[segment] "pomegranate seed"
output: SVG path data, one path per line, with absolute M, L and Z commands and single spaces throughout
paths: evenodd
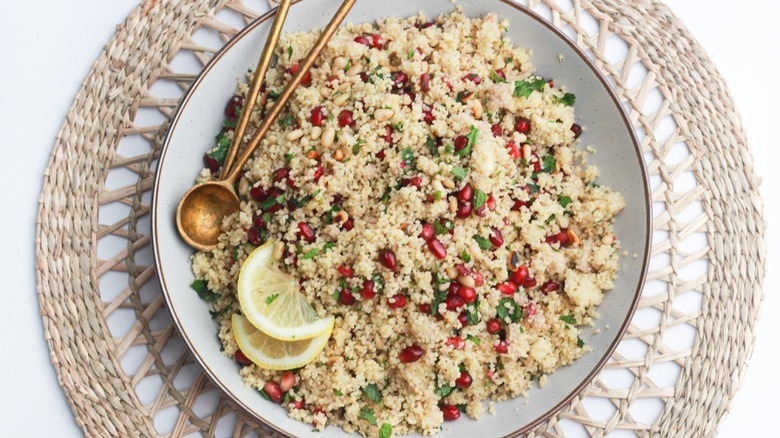
M 462 202 L 469 202 L 472 200 L 473 196 L 473 189 L 471 185 L 470 184 L 466 184 L 463 188 L 462 187 L 458 193 L 458 200 Z
M 383 150 L 380 150 L 376 155 L 376 157 L 380 160 L 384 160 L 385 156 L 386 156 L 384 148 Z M 392 142 L 392 139 L 391 140 Z
M 288 208 L 291 212 L 297 210 L 298 206 L 296 201 L 295 199 L 291 199 L 286 202 L 287 209 Z
M 327 415 L 326 412 L 322 409 L 318 407 L 313 412 L 313 416 L 316 418 L 319 414 L 324 415 L 327 419 Z M 315 418 L 312 422 L 313 426 L 316 427 L 318 426 L 317 420 Z
M 472 73 L 468 75 L 463 78 L 464 81 L 470 81 L 476 85 L 477 85 L 481 84 L 482 80 L 477 74 Z
M 349 290 L 345 289 L 343 289 L 339 294 L 339 300 L 338 298 L 339 303 L 343 304 L 344 305 L 349 305 L 347 306 L 354 304 L 355 300 L 354 296 L 352 294 Z
M 310 116 L 310 120 L 313 126 L 322 127 L 324 124 L 325 115 L 323 110 L 321 106 L 315 106 L 311 111 Z
M 289 407 L 291 408 L 298 409 L 304 409 L 305 405 L 305 401 L 306 400 L 303 399 L 299 400 L 295 400 L 289 403 Z
M 338 272 L 341 276 L 346 277 L 352 277 L 353 273 L 352 269 L 345 265 L 340 265 L 337 269 Z
M 511 159 L 515 160 L 521 157 L 521 150 L 517 143 L 513 141 L 509 141 L 511 142 L 507 143 L 506 148 Z
M 238 117 L 240 109 L 243 106 L 244 100 L 241 96 L 233 96 L 228 102 L 224 112 L 227 117 L 233 118 Z
M 477 287 L 482 286 L 484 283 L 484 279 L 483 275 L 479 272 L 475 272 L 471 275 L 474 280 L 476 288 Z
M 495 334 L 499 332 L 501 328 L 501 322 L 498 318 L 494 318 L 492 319 L 487 321 L 486 324 L 486 329 L 489 334 Z
M 247 358 L 243 352 L 240 349 L 235 352 L 234 357 L 235 360 L 239 365 L 244 366 L 248 366 L 252 364 L 252 362 Z
M 253 224 L 256 228 L 260 229 L 265 228 L 266 224 L 261 214 L 255 214 L 253 217 Z
M 345 127 L 349 126 L 350 127 L 354 126 L 355 122 L 353 118 L 353 112 L 349 110 L 342 110 L 338 116 L 338 123 L 340 127 Z
M 383 138 L 388 144 L 393 145 L 393 137 L 392 139 L 393 130 L 391 126 L 387 124 L 385 134 Z
M 476 299 L 476 293 L 475 289 L 467 286 L 461 286 L 458 291 L 458 296 L 467 304 L 472 304 Z
M 560 288 L 560 283 L 557 282 L 552 280 L 549 280 L 541 285 L 541 290 L 544 295 L 547 295 L 552 292 L 558 291 Z
M 447 346 L 451 346 L 454 349 L 458 349 L 458 350 L 466 348 L 465 347 L 465 341 L 461 338 L 457 336 L 454 336 L 447 339 L 446 344 Z
M 283 392 L 280 386 L 277 382 L 269 381 L 265 384 L 263 389 L 265 393 L 273 403 L 281 403 L 283 396 Z
M 364 280 L 360 293 L 362 298 L 367 300 L 371 299 L 375 296 L 376 292 L 375 284 L 372 280 Z
M 253 227 L 248 230 L 247 235 L 248 240 L 252 245 L 257 246 L 261 246 L 264 242 L 262 235 L 261 230 L 255 227 Z
M 321 164 L 317 166 L 313 175 L 313 178 L 315 182 L 319 180 L 323 175 L 324 173 L 324 168 Z
M 424 313 L 425 314 L 430 314 L 431 312 L 431 305 L 427 303 L 422 303 L 424 304 L 420 304 L 418 308 L 419 308 L 420 312 Z
M 256 202 L 261 202 L 265 201 L 268 197 L 268 195 L 265 190 L 258 186 L 252 186 L 254 187 L 250 188 L 249 193 L 253 200 L 258 201 Z
M 276 169 L 273 173 L 274 173 L 273 182 L 280 182 L 289 177 L 289 169 L 285 168 L 278 168 L 280 169 Z
M 441 242 L 434 238 L 427 241 L 428 248 L 437 259 L 441 260 L 445 258 L 447 254 L 446 248 L 444 246 Z
M 216 172 L 220 169 L 220 165 L 218 161 L 207 154 L 204 154 L 203 159 L 204 166 L 210 170 L 212 172 Z
M 510 281 L 508 282 L 504 282 L 498 284 L 494 287 L 502 293 L 502 294 L 511 296 L 515 293 L 517 289 L 517 285 Z
M 354 222 L 352 218 L 351 217 L 348 219 L 342 224 L 342 228 L 346 231 L 351 231 L 354 227 Z
M 472 211 L 472 206 L 471 202 L 459 202 L 458 205 L 456 213 L 456 217 L 463 219 L 468 218 Z
M 435 119 L 430 108 L 427 108 L 422 111 L 424 115 L 423 120 L 428 125 L 432 124 Z
M 407 302 L 407 297 L 404 295 L 399 293 L 388 299 L 387 304 L 392 309 L 397 309 L 401 308 L 405 306 Z
M 491 233 L 489 237 L 489 239 L 492 244 L 494 248 L 493 249 L 499 248 L 503 245 L 504 241 L 501 231 L 497 228 L 493 228 Z
M 473 380 L 469 373 L 465 371 L 463 371 L 459 377 L 455 382 L 457 387 L 462 388 L 460 389 L 465 389 L 471 386 Z
M 536 287 L 537 283 L 536 279 L 532 277 L 525 279 L 522 284 L 522 286 L 526 289 L 530 289 Z
M 421 230 L 420 236 L 423 240 L 428 241 L 434 238 L 435 236 L 435 231 L 433 226 L 429 223 L 423 223 L 422 228 L 422 232 Z
M 381 49 L 383 46 L 383 39 L 381 35 L 379 34 L 375 34 L 371 35 L 371 42 L 370 47 L 377 49 Z
M 512 211 L 520 211 L 521 208 L 526 206 L 528 204 L 524 201 L 516 200 L 510 209 Z
M 456 152 L 461 150 L 468 146 L 468 138 L 464 135 L 460 135 L 454 138 L 454 149 Z
M 408 76 L 404 72 L 400 71 L 396 71 L 391 73 L 391 78 L 396 89 L 403 89 L 405 85 L 408 80 Z
M 451 281 L 448 286 L 448 290 L 447 297 L 452 297 L 456 296 L 458 291 L 460 287 L 459 283 L 455 281 Z
M 444 404 L 440 406 L 442 412 L 444 421 L 453 421 L 458 420 L 461 414 L 459 409 L 456 405 Z
M 533 167 L 534 172 L 539 172 L 541 169 L 541 161 L 537 153 L 533 152 L 532 157 L 530 163 Z
M 425 93 L 426 93 L 430 91 L 430 85 L 431 77 L 429 73 L 423 73 L 420 77 L 420 90 Z
M 276 187 L 272 187 L 267 191 L 267 196 L 271 198 L 278 198 L 286 192 Z M 282 208 L 282 205 L 278 203 L 275 203 L 267 209 L 265 210 L 269 213 L 274 213 L 278 211 Z
M 409 185 L 414 186 L 412 187 L 420 188 L 422 183 L 421 177 L 412 177 L 409 181 Z
M 517 286 L 521 286 L 528 276 L 529 272 L 527 266 L 521 265 L 518 269 L 511 274 L 509 280 Z
M 483 218 L 487 216 L 487 212 L 488 210 L 486 205 L 483 205 L 476 210 L 474 212 L 478 217 Z
M 493 195 L 488 193 L 488 197 L 485 204 L 490 211 L 494 211 L 496 207 L 496 201 Z
M 573 123 L 570 129 L 574 134 L 576 140 L 581 134 L 582 132 L 582 127 L 579 125 L 575 123 L 574 125 Z
M 408 89 L 405 92 L 404 90 L 404 94 L 408 96 L 410 100 L 410 104 L 407 105 L 410 107 L 411 107 L 411 103 L 415 102 L 416 98 L 416 93 Z
M 499 340 L 494 346 L 494 350 L 500 354 L 504 354 L 508 352 L 508 345 L 507 341 L 503 340 Z
M 550 88 L 554 88 L 555 86 L 555 84 L 554 79 L 551 79 L 547 81 L 547 85 L 548 84 Z
M 299 230 L 297 234 L 300 238 L 301 237 L 309 243 L 313 243 L 315 240 L 315 234 L 313 228 L 306 222 L 298 222 L 298 228 Z
M 472 271 L 471 269 L 467 268 L 466 267 L 463 263 L 457 263 L 455 267 L 457 272 L 459 276 L 467 276 L 471 275 Z
M 365 45 L 370 47 L 371 46 L 371 42 L 367 37 L 363 36 L 358 36 L 354 38 L 354 42 Z
M 412 363 L 418 361 L 424 355 L 424 351 L 419 345 L 413 344 L 401 350 L 398 355 L 399 359 L 402 363 Z
M 397 262 L 396 257 L 393 251 L 389 249 L 384 249 L 379 251 L 379 260 L 383 266 L 391 270 L 395 271 L 397 268 Z
M 465 305 L 465 301 L 458 295 L 453 296 L 445 298 L 445 303 L 447 310 L 453 311 L 458 309 Z
M 496 75 L 501 78 L 501 79 L 506 80 L 506 75 L 502 68 L 497 70 L 495 70 Z
M 495 138 L 496 137 L 501 137 L 502 135 L 502 129 L 500 125 L 501 124 L 495 124 L 491 126 L 491 131 Z
M 466 327 L 468 324 L 468 316 L 466 312 L 462 312 L 458 317 L 458 321 L 460 322 L 461 326 L 462 327 Z
M 294 372 L 288 370 L 284 372 L 280 378 L 280 387 L 283 392 L 287 392 L 295 386 L 296 382 L 296 376 Z
M 418 29 L 423 30 L 421 29 L 426 29 L 434 25 L 434 22 L 432 21 L 428 21 L 430 22 L 420 23 L 416 23 L 415 26 Z
M 516 131 L 523 134 L 530 132 L 531 128 L 531 122 L 528 118 L 521 117 L 516 120 L 515 127 L 515 131 Z
M 529 302 L 524 308 L 524 313 L 525 315 L 530 316 L 536 315 L 538 311 L 538 307 L 536 303 L 532 302 Z
M 365 72 L 360 72 L 359 75 L 360 78 L 363 83 L 368 83 L 369 81 L 369 75 Z

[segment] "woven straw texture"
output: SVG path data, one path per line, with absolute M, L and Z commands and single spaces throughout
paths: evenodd
M 161 138 L 181 96 L 217 48 L 259 14 L 269 10 L 265 0 L 208 0 L 168 1 L 146 0 L 119 26 L 78 93 L 58 135 L 44 179 L 37 228 L 37 270 L 38 292 L 46 337 L 58 376 L 78 423 L 88 436 L 275 436 L 236 408 L 209 382 L 177 336 L 156 281 L 150 246 L 149 200 Z M 523 0 L 525 4 L 564 31 L 591 56 L 612 83 L 629 112 L 643 148 L 653 188 L 654 236 L 649 278 L 633 323 L 605 369 L 572 403 L 531 435 L 556 436 L 600 436 L 620 430 L 619 436 L 711 436 L 729 408 L 750 358 L 761 303 L 765 256 L 763 209 L 751 156 L 733 101 L 720 75 L 680 21 L 658 0 Z

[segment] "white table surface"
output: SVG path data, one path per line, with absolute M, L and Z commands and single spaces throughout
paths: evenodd
M 75 93 L 105 43 L 139 0 L 40 0 L 5 2 L 0 19 L 0 132 L 6 132 L 0 151 L 2 199 L 8 206 L 0 215 L 0 223 L 6 235 L 0 242 L 0 268 L 5 285 L 1 294 L 5 296 L 0 329 L 0 437 L 68 437 L 81 435 L 56 379 L 44 339 L 35 289 L 34 252 L 35 219 L 42 175 L 56 134 Z M 780 120 L 776 83 L 778 46 L 780 42 L 780 3 L 761 0 L 725 1 L 666 0 L 674 12 L 684 20 L 713 59 L 730 86 L 742 114 L 767 199 L 766 212 L 769 219 L 769 272 L 765 282 L 767 294 L 753 357 L 741 389 L 720 429 L 720 437 L 765 436 L 777 420 L 776 396 L 780 390 L 780 379 L 777 373 L 777 335 L 780 331 L 780 299 L 772 293 L 779 286 L 776 265 L 778 232 L 776 227 L 779 209 L 770 188 L 780 186 L 778 163 Z

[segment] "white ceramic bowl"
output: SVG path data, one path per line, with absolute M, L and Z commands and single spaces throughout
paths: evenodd
M 617 219 L 615 229 L 623 247 L 631 256 L 621 258 L 619 278 L 599 309 L 598 332 L 586 328 L 583 337 L 593 351 L 576 362 L 553 373 L 545 387 L 530 390 L 528 396 L 497 403 L 495 415 L 485 414 L 478 422 L 464 417 L 454 423 L 446 423 L 441 435 L 455 437 L 516 435 L 533 427 L 559 410 L 597 374 L 612 353 L 629 322 L 637 302 L 645 274 L 650 242 L 650 205 L 648 183 L 639 147 L 627 118 L 607 82 L 574 44 L 531 11 L 504 0 L 460 0 L 453 4 L 450 0 L 397 0 L 391 1 L 359 0 L 347 17 L 346 22 L 363 22 L 389 16 L 409 16 L 421 11 L 429 18 L 451 11 L 460 4 L 467 16 L 475 17 L 492 12 L 510 21 L 509 35 L 513 44 L 532 50 L 532 58 L 538 74 L 566 87 L 577 96 L 576 113 L 580 124 L 588 128 L 580 139 L 580 145 L 593 145 L 598 152 L 588 160 L 601 168 L 600 182 L 620 191 L 625 197 L 627 206 Z M 279 431 L 296 436 L 308 435 L 312 426 L 288 418 L 284 410 L 261 397 L 256 390 L 243 386 L 236 363 L 221 354 L 215 326 L 205 305 L 190 288 L 193 277 L 188 261 L 192 251 L 178 236 L 173 215 L 180 197 L 191 185 L 202 166 L 202 154 L 213 146 L 214 137 L 221 127 L 224 104 L 233 94 L 237 82 L 256 61 L 274 16 L 270 13 L 261 17 L 237 35 L 214 57 L 188 92 L 171 124 L 160 158 L 153 199 L 153 241 L 157 267 L 162 289 L 175 323 L 194 356 L 219 388 L 247 411 Z M 292 6 L 284 31 L 304 31 L 324 27 L 341 2 L 337 0 L 304 0 Z M 319 437 L 344 436 L 342 429 L 329 427 Z

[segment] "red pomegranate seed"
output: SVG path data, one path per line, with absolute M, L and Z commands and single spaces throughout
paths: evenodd
M 422 183 L 421 177 L 412 177 L 409 182 L 409 185 L 414 186 L 412 187 L 420 188 Z
M 431 312 L 431 305 L 427 303 L 422 303 L 424 304 L 420 304 L 419 307 L 420 312 L 424 313 L 425 314 L 430 314 Z
M 366 299 L 371 299 L 376 295 L 376 291 L 375 284 L 372 280 L 364 280 L 360 293 L 362 298 L 368 300 Z
M 262 239 L 262 235 L 261 230 L 255 227 L 253 227 L 248 230 L 247 235 L 248 240 L 251 244 L 255 246 L 259 246 L 263 244 L 264 240 Z
M 220 167 L 220 165 L 218 161 L 207 154 L 204 154 L 203 159 L 204 166 L 209 169 L 212 173 L 218 171 Z
M 482 80 L 477 74 L 473 73 L 470 73 L 472 74 L 467 75 L 462 79 L 465 81 L 470 81 L 476 85 L 477 85 L 481 84 Z
M 458 290 L 458 296 L 467 304 L 473 303 L 476 299 L 476 291 L 474 288 L 466 286 L 461 286 Z
M 455 382 L 457 387 L 462 388 L 460 389 L 465 389 L 471 386 L 473 380 L 469 373 L 465 371 L 462 371 L 460 376 L 459 377 Z
M 459 321 L 462 327 L 466 327 L 468 324 L 468 315 L 466 312 L 462 312 L 458 317 L 458 321 Z
M 509 296 L 513 295 L 516 291 L 518 286 L 510 281 L 507 282 L 499 283 L 494 287 L 498 290 L 504 295 L 509 295 Z
M 442 412 L 444 421 L 454 421 L 459 419 L 461 413 L 458 407 L 454 405 L 446 404 L 442 404 L 440 408 Z
M 321 127 L 324 125 L 325 115 L 323 110 L 321 106 L 315 106 L 311 111 L 310 116 L 310 120 L 313 126 Z
M 380 160 L 384 160 L 385 156 L 386 156 L 384 148 L 383 150 L 380 150 L 376 155 L 376 157 Z M 392 142 L 392 139 L 391 140 Z
M 492 319 L 487 321 L 486 324 L 486 329 L 489 334 L 495 334 L 499 332 L 501 328 L 501 322 L 498 318 L 494 318 Z
M 265 393 L 273 403 L 281 403 L 283 396 L 283 392 L 280 386 L 277 382 L 271 381 L 265 382 L 265 384 L 263 389 Z
M 314 409 L 313 414 L 315 417 L 319 415 L 320 414 L 324 415 L 327 419 L 327 415 L 326 412 L 322 409 L 318 407 L 319 408 Z M 315 418 L 312 422 L 313 426 L 316 427 L 318 426 L 318 423 L 316 419 Z
M 404 295 L 399 293 L 388 299 L 387 304 L 392 309 L 397 309 L 401 308 L 405 306 L 407 302 L 407 297 Z
M 503 340 L 499 340 L 494 346 L 494 350 L 500 354 L 504 354 L 508 352 L 508 345 L 507 341 Z
M 399 353 L 399 360 L 403 363 L 412 363 L 417 361 L 423 357 L 424 351 L 420 346 L 414 344 L 402 349 Z
M 273 172 L 274 176 L 273 178 L 273 182 L 280 182 L 289 177 L 289 169 L 285 168 L 281 168 L 277 169 Z
M 430 91 L 430 87 L 431 75 L 428 73 L 423 73 L 420 77 L 420 90 L 425 93 L 429 92 Z
M 388 144 L 393 145 L 393 137 L 392 139 L 393 130 L 391 126 L 387 124 L 385 134 L 383 138 Z
M 423 111 L 423 120 L 426 124 L 431 125 L 435 119 L 435 118 L 432 113 L 432 109 L 426 107 Z
M 522 285 L 527 278 L 529 274 L 528 268 L 522 264 L 516 271 L 512 272 L 509 280 L 517 286 Z
M 454 140 L 454 149 L 456 152 L 461 150 L 468 146 L 468 138 L 464 135 L 458 135 Z
M 421 29 L 426 29 L 434 25 L 434 22 L 432 21 L 428 21 L 430 22 L 420 23 L 416 23 L 414 26 L 418 29 L 423 30 Z
M 377 49 L 381 49 L 382 48 L 384 44 L 382 36 L 379 34 L 375 34 L 371 35 L 371 42 L 370 47 Z
M 476 288 L 477 287 L 482 286 L 484 283 L 484 279 L 483 275 L 479 272 L 475 272 L 471 275 L 474 280 Z
M 461 338 L 457 336 L 454 336 L 447 339 L 446 344 L 447 346 L 451 346 L 454 349 L 460 350 L 465 348 L 465 341 Z
M 487 216 L 487 214 L 488 210 L 486 205 L 482 205 L 482 206 L 475 210 L 474 212 L 478 217 L 483 218 Z
M 299 409 L 304 409 L 305 405 L 305 401 L 303 398 L 300 400 L 295 400 L 290 402 L 289 405 L 290 408 Z
M 353 276 L 353 272 L 351 268 L 345 265 L 340 265 L 337 269 L 338 272 L 341 276 L 346 277 L 351 277 Z
M 458 295 L 453 296 L 445 298 L 445 303 L 447 310 L 452 311 L 456 310 L 464 306 L 466 302 Z
M 346 305 L 350 305 L 354 304 L 355 300 L 354 296 L 352 294 L 349 290 L 345 289 L 343 289 L 339 294 L 338 300 L 340 304 Z
M 570 129 L 574 134 L 576 140 L 581 134 L 582 132 L 582 127 L 576 123 L 572 125 Z
M 243 352 L 240 349 L 235 352 L 234 357 L 235 360 L 239 365 L 244 366 L 248 366 L 252 364 L 252 362 L 247 358 Z
M 280 378 L 280 387 L 283 392 L 287 392 L 295 386 L 296 382 L 296 376 L 294 372 L 288 370 L 284 372 Z
M 527 316 L 531 316 L 536 315 L 538 311 L 538 307 L 536 303 L 532 302 L 529 302 L 524 308 L 524 314 Z
M 239 96 L 233 96 L 228 102 L 224 112 L 225 116 L 233 118 L 238 117 L 240 110 L 243 105 L 244 101 L 243 97 Z
M 445 258 L 447 254 L 446 248 L 444 246 L 439 240 L 434 238 L 427 241 L 428 248 L 437 259 L 441 260 Z
M 360 72 L 359 75 L 360 78 L 363 83 L 368 83 L 370 78 L 369 79 L 369 75 L 365 72 Z
M 507 143 L 506 148 L 511 159 L 515 160 L 521 157 L 521 150 L 517 143 L 513 141 L 509 141 L 511 142 Z
M 460 287 L 459 283 L 455 281 L 451 281 L 448 286 L 448 290 L 447 297 L 452 297 L 456 296 L 458 291 Z
M 264 189 L 259 186 L 254 186 L 250 188 L 249 193 L 253 200 L 258 201 L 256 202 L 261 202 L 265 201 L 268 197 L 268 195 Z
M 548 295 L 549 293 L 554 292 L 559 290 L 561 285 L 557 282 L 552 280 L 549 280 L 541 285 L 541 290 L 544 295 Z
M 540 172 L 541 170 L 541 161 L 537 153 L 534 152 L 531 154 L 532 156 L 530 163 L 533 167 L 533 171 L 536 172 Z
M 267 193 L 269 198 L 278 198 L 286 192 L 276 187 L 271 187 Z M 278 202 L 264 210 L 269 213 L 274 213 L 282 209 L 282 205 Z
M 526 201 L 516 200 L 510 209 L 512 211 L 520 211 L 521 208 L 527 205 Z
M 400 71 L 396 71 L 391 73 L 391 78 L 396 89 L 403 89 L 405 85 L 408 80 L 408 76 L 404 72 Z
M 548 84 L 550 88 L 554 88 L 555 86 L 555 84 L 554 79 L 551 79 L 547 81 L 547 85 Z
M 523 281 L 522 286 L 526 289 L 530 289 L 536 287 L 537 283 L 536 279 L 532 277 L 529 277 Z
M 501 79 L 506 80 L 506 75 L 503 69 L 499 69 L 495 70 L 496 75 L 501 78 Z
M 255 214 L 253 217 L 253 224 L 256 228 L 260 229 L 265 228 L 266 224 L 261 214 Z
M 523 134 L 530 132 L 531 128 L 531 121 L 528 119 L 523 117 L 519 117 L 516 121 L 515 126 L 515 131 L 516 131 Z
M 416 93 L 408 89 L 402 93 L 408 96 L 410 100 L 410 104 L 407 105 L 410 107 L 411 107 L 411 103 L 415 102 L 416 98 Z
M 323 175 L 324 173 L 324 168 L 321 164 L 317 166 L 313 175 L 313 178 L 315 182 L 319 180 Z
M 496 207 L 496 201 L 493 195 L 488 193 L 488 197 L 485 204 L 490 211 L 494 211 Z
M 472 206 L 471 202 L 459 202 L 457 207 L 456 216 L 457 217 L 463 219 L 468 218 L 472 211 Z
M 491 131 L 495 138 L 496 137 L 501 137 L 502 135 L 502 129 L 500 124 L 495 124 L 491 126 Z
M 471 185 L 467 184 L 462 187 L 458 193 L 458 200 L 462 202 L 469 202 L 472 200 L 473 196 L 473 189 Z
M 338 116 L 338 123 L 340 127 L 345 127 L 349 126 L 350 127 L 354 126 L 355 122 L 353 118 L 353 112 L 349 110 L 342 110 Z
M 300 238 L 301 237 L 309 243 L 313 243 L 315 240 L 315 234 L 313 228 L 306 222 L 299 222 L 297 226 L 299 230 L 297 234 Z
M 472 270 L 468 268 L 462 263 L 457 263 L 459 264 L 456 264 L 455 268 L 459 276 L 468 276 L 472 274 Z
M 420 236 L 423 240 L 428 241 L 434 238 L 435 236 L 435 230 L 432 224 L 428 223 L 423 223 L 422 228 L 422 232 L 421 230 Z
M 504 241 L 501 231 L 497 228 L 493 228 L 491 233 L 489 237 L 490 242 L 493 244 L 494 249 L 499 248 L 503 245 Z
M 391 270 L 396 271 L 397 269 L 397 262 L 396 257 L 393 251 L 389 249 L 382 249 L 379 253 L 379 260 L 382 265 Z
M 354 42 L 365 45 L 370 47 L 371 46 L 371 42 L 367 37 L 363 36 L 358 36 L 354 38 Z
M 342 228 L 346 231 L 351 231 L 354 227 L 354 222 L 352 218 L 351 217 L 348 219 L 342 224 Z

